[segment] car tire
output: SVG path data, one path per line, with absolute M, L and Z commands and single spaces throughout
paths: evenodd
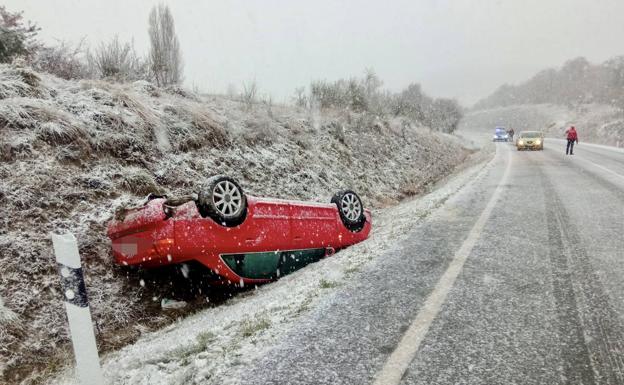
M 353 232 L 358 232 L 362 230 L 365 224 L 366 219 L 362 202 L 358 195 L 352 190 L 338 191 L 332 198 L 330 202 L 336 204 L 339 214 L 344 226 L 349 230 Z
M 200 214 L 204 217 L 209 217 L 221 225 L 228 227 L 233 227 L 242 224 L 245 219 L 247 212 L 247 204 L 246 197 L 239 183 L 234 179 L 228 176 L 222 175 L 210 177 L 198 194 L 198 207 Z

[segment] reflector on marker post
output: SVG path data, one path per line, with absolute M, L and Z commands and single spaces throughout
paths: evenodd
M 81 384 L 104 385 L 91 317 L 85 285 L 83 277 L 77 243 L 73 234 L 68 233 L 63 235 L 51 234 L 53 245 L 62 285 L 71 338 L 76 360 L 76 373 Z

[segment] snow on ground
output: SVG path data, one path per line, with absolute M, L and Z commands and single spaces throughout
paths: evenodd
M 16 314 L 5 306 L 1 296 L 0 298 L 0 324 L 7 324 L 12 323 L 15 319 L 16 321 L 17 317 Z
M 330 296 L 338 286 L 346 285 L 383 254 L 393 250 L 404 237 L 449 198 L 484 170 L 484 161 L 488 154 L 479 154 L 474 157 L 465 170 L 449 179 L 437 189 L 421 198 L 414 199 L 389 208 L 374 210 L 373 219 L 374 231 L 369 239 L 268 285 L 263 286 L 229 301 L 226 305 L 206 310 L 186 318 L 159 331 L 144 334 L 136 343 L 103 357 L 103 366 L 107 383 L 112 384 L 238 384 L 238 370 L 269 351 L 290 328 L 297 327 L 297 320 L 313 308 L 321 299 Z M 72 370 L 67 370 L 59 377 L 50 383 L 58 385 L 76 384 Z
M 464 161 L 469 153 L 457 141 L 402 117 L 380 117 L 369 113 L 340 110 L 309 110 L 258 102 L 250 108 L 239 101 L 217 96 L 198 96 L 177 88 L 159 89 L 146 82 L 120 84 L 97 81 L 66 81 L 22 67 L 0 65 L 0 204 L 4 211 L 0 221 L 0 295 L 17 320 L 11 325 L 0 324 L 0 382 L 42 381 L 68 361 L 68 333 L 54 258 L 48 233 L 72 231 L 78 239 L 100 350 L 111 352 L 135 340 L 146 330 L 154 330 L 211 305 L 199 297 L 193 298 L 185 309 L 165 313 L 159 306 L 161 298 L 189 297 L 188 286 L 171 281 L 175 268 L 158 276 L 113 266 L 105 226 L 117 207 L 138 204 L 149 192 L 158 191 L 176 195 L 198 191 L 204 179 L 216 174 L 228 174 L 238 179 L 247 192 L 260 196 L 328 202 L 334 192 L 349 186 L 361 195 L 366 206 L 385 207 L 421 193 Z
M 523 130 L 543 130 L 548 136 L 563 138 L 566 129 L 571 125 L 575 125 L 579 134 L 580 141 L 591 142 L 620 147 L 624 147 L 624 110 L 612 106 L 597 104 L 583 104 L 573 108 L 561 105 L 543 104 L 535 105 L 521 105 L 473 111 L 462 121 L 461 131 L 485 131 L 492 134 L 495 126 L 500 125 L 514 128 L 516 132 Z

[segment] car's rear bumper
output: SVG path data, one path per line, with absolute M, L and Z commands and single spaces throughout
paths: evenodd
M 174 227 L 173 221 L 168 219 L 163 211 L 163 205 L 164 199 L 159 198 L 148 201 L 145 205 L 124 211 L 116 218 L 109 223 L 108 230 L 108 235 L 111 241 L 112 251 L 115 262 L 120 265 L 139 265 L 147 267 L 153 267 L 178 262 L 173 260 L 175 240 Z
M 147 231 L 133 234 L 129 234 L 112 240 L 112 250 L 115 263 L 126 266 L 139 265 L 146 267 L 154 267 L 183 262 L 175 258 L 175 239 L 173 235 L 173 227 L 171 222 L 165 222 L 153 230 L 161 236 L 154 238 L 154 233 Z

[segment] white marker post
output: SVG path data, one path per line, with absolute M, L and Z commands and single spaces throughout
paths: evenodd
M 55 254 L 61 279 L 65 305 L 76 362 L 76 372 L 81 385 L 103 385 L 104 381 L 101 370 L 95 337 L 81 265 L 76 239 L 73 234 L 69 233 L 63 235 L 51 234 Z

